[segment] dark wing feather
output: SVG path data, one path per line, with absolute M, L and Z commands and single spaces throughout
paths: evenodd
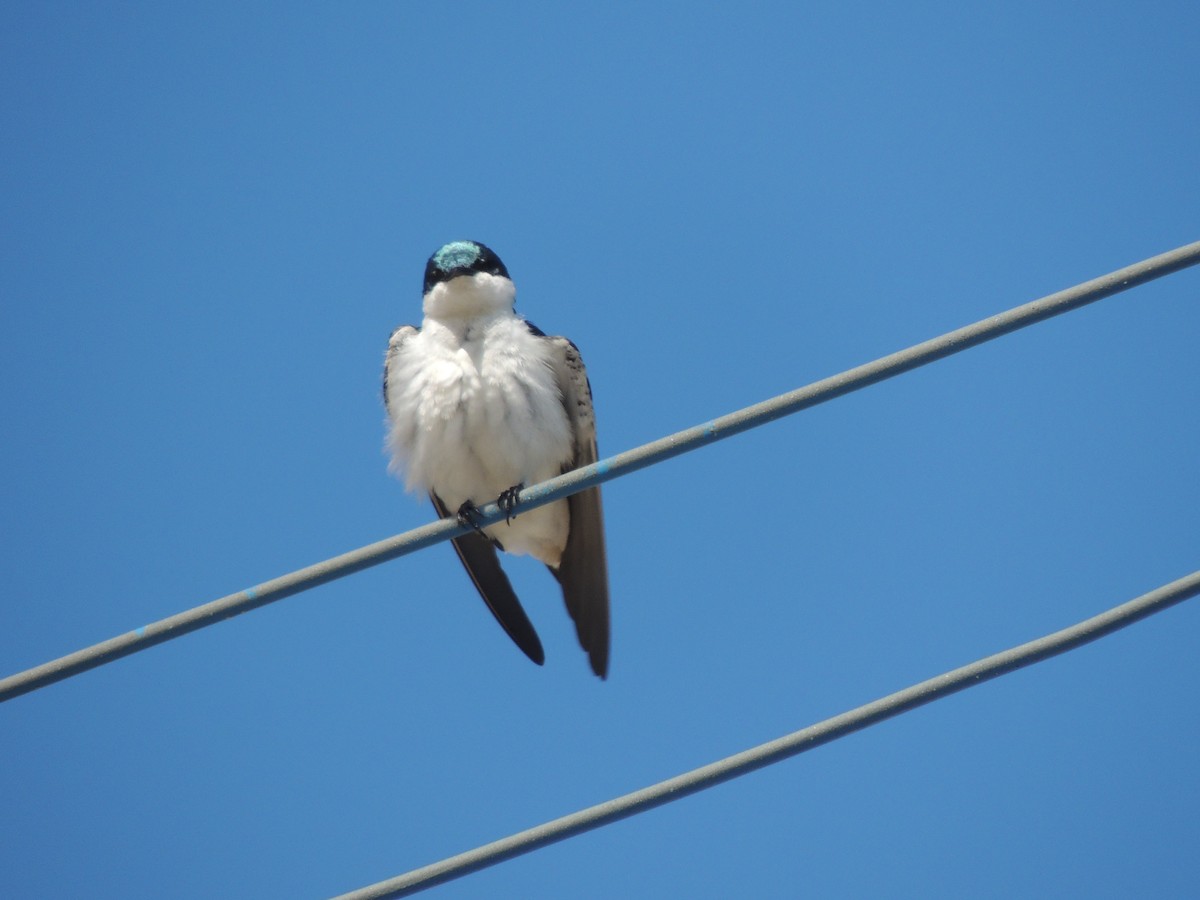
M 600 488 L 594 487 L 568 497 L 570 526 L 566 546 L 558 569 L 550 568 L 562 587 L 566 607 L 575 624 L 579 643 L 588 654 L 593 672 L 602 679 L 607 676 L 610 642 L 609 594 Z M 590 386 L 578 349 L 566 337 L 547 338 L 555 344 L 555 369 L 565 408 L 575 439 L 575 457 L 563 468 L 565 472 L 596 462 L 598 458 L 595 422 Z
M 523 652 L 538 665 L 544 664 L 544 651 L 538 636 L 515 594 L 507 577 L 500 565 L 496 551 L 492 543 L 480 534 L 473 532 L 451 540 L 453 546 L 480 595 L 503 629 Z M 445 518 L 451 515 L 439 497 L 431 492 L 430 497 L 439 517 Z

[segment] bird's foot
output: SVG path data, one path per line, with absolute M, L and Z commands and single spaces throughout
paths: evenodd
M 479 524 L 480 513 L 478 508 L 472 501 L 468 500 L 461 505 L 457 511 L 456 516 L 458 523 L 463 527 L 470 528 L 480 535 L 486 538 L 487 536 L 483 531 Z
M 508 488 L 502 492 L 497 499 L 497 503 L 501 510 L 505 515 L 505 523 L 511 522 L 519 502 L 518 496 L 520 492 L 525 486 L 522 482 Z

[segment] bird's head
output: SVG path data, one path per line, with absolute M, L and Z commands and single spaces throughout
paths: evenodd
M 503 263 L 493 251 L 483 244 L 473 241 L 456 241 L 444 245 L 429 258 L 425 269 L 423 303 L 425 314 L 436 318 L 474 317 L 492 312 L 512 309 L 515 297 L 515 288 Z

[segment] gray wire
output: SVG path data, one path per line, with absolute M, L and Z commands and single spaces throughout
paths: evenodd
M 519 504 L 527 510 L 840 396 L 1177 271 L 1200 262 L 1200 242 L 1195 242 L 991 317 L 831 377 L 524 489 L 519 496 Z M 314 587 L 444 541 L 466 532 L 454 519 L 445 519 L 358 549 L 158 621 L 0 680 L 1 702 Z M 481 508 L 481 525 L 499 521 L 505 515 L 494 502 Z
M 667 780 L 396 877 L 341 895 L 334 900 L 377 900 L 410 895 L 548 845 L 668 803 L 815 748 L 941 698 L 1068 651 L 1162 611 L 1200 593 L 1200 570 L 1190 575 L 1070 627 L 958 668 L 775 740 Z

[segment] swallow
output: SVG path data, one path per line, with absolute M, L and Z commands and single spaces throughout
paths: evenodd
M 596 427 L 590 383 L 577 346 L 564 337 L 549 336 L 514 311 L 516 288 L 504 264 L 492 250 L 477 241 L 455 241 L 440 248 L 426 261 L 421 327 L 403 326 L 391 333 L 385 360 L 382 392 L 389 422 L 387 444 L 393 472 L 402 472 L 407 490 L 428 494 L 439 517 L 453 516 L 474 530 L 452 540 L 455 551 L 489 610 L 520 649 L 537 665 L 545 663 L 543 646 L 500 564 L 498 552 L 531 556 L 546 565 L 559 583 L 568 612 L 595 676 L 607 678 L 610 641 L 609 595 L 601 498 L 598 486 L 519 514 L 517 498 L 521 488 L 598 461 Z M 504 521 L 480 528 L 475 520 L 478 507 L 495 500 L 508 515 Z

